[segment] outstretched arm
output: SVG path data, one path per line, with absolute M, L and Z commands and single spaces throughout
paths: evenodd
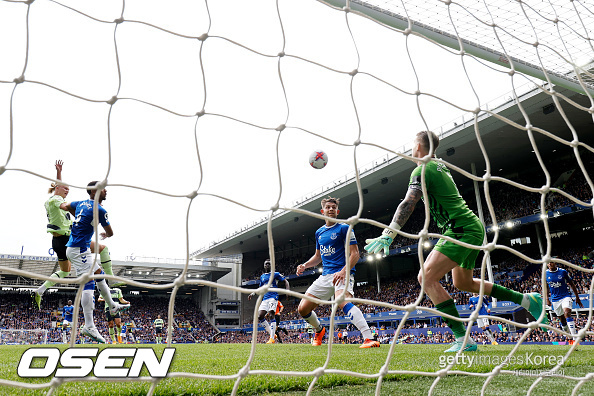
M 75 213 L 74 208 L 68 203 L 65 202 L 61 204 L 60 207 L 61 210 L 67 211 L 73 215 L 74 217 Z
M 423 194 L 422 191 L 415 188 L 409 188 L 405 197 L 398 207 L 393 218 L 392 222 L 391 227 L 394 223 L 398 225 L 398 229 L 401 229 L 406 223 L 415 209 L 417 202 L 421 199 Z
M 56 179 L 61 181 L 62 179 L 62 171 L 63 161 L 59 160 L 58 159 L 55 163 L 55 167 L 57 171 L 57 174 Z
M 400 203 L 388 228 L 385 229 L 380 237 L 366 240 L 365 250 L 370 253 L 377 253 L 383 250 L 386 256 L 389 252 L 389 248 L 397 234 L 397 231 L 401 229 L 406 223 L 413 212 L 417 203 L 422 198 L 422 190 L 414 187 L 409 187 L 406 195 L 402 202 Z

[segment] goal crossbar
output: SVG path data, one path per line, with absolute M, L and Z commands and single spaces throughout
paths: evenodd
M 577 78 L 572 78 L 568 75 L 564 75 L 551 70 L 544 69 L 539 66 L 474 42 L 422 23 L 377 6 L 362 1 L 354 0 L 319 0 L 328 5 L 339 8 L 349 7 L 353 11 L 358 12 L 378 22 L 404 32 L 408 29 L 442 45 L 457 51 L 460 51 L 459 40 L 463 43 L 464 51 L 476 57 L 500 66 L 508 68 L 527 75 L 544 81 L 548 80 L 552 83 L 579 93 L 594 96 L 594 86 L 585 82 L 581 85 Z

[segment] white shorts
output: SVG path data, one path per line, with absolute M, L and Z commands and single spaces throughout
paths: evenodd
M 489 320 L 485 318 L 486 319 L 478 318 L 477 319 L 478 328 L 479 327 L 481 328 L 489 326 Z
M 259 308 L 260 311 L 264 311 L 268 312 L 273 311 L 275 313 L 278 302 L 278 300 L 274 298 L 269 298 L 267 299 L 262 301 Z
M 66 251 L 66 255 L 71 263 L 76 275 L 79 276 L 85 273 L 88 273 L 92 265 L 93 268 L 93 273 L 100 268 L 98 261 L 100 260 L 99 256 L 92 253 L 91 252 L 90 248 L 68 247 Z M 93 260 L 96 256 L 97 260 Z
M 305 294 L 310 294 L 321 300 L 329 300 L 336 292 L 341 291 L 345 289 L 345 285 L 346 284 L 342 283 L 336 286 L 332 285 L 334 274 L 321 275 L 307 290 Z M 349 278 L 349 284 L 347 290 L 354 297 L 354 276 L 352 273 Z
M 63 319 L 62 323 L 62 327 L 69 327 L 71 326 L 71 322 L 65 319 Z
M 564 308 L 567 308 L 572 309 L 573 305 L 573 299 L 570 297 L 566 297 L 556 302 L 553 302 L 553 309 L 557 316 L 564 316 Z

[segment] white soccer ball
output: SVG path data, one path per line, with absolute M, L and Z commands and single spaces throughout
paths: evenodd
M 315 150 L 317 151 L 312 152 L 309 157 L 309 162 L 312 167 L 316 169 L 320 169 L 324 168 L 327 164 L 328 160 L 328 156 L 325 152 L 320 150 Z

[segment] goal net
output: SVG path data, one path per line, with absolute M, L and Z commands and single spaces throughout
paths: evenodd
M 578 341 L 592 338 L 592 269 L 553 254 L 552 201 L 579 208 L 591 226 L 594 188 L 592 177 L 594 90 L 594 11 L 586 1 L 387 1 L 313 1 L 209 2 L 0 0 L 0 46 L 6 55 L 0 67 L 0 159 L 0 181 L 7 191 L 21 191 L 0 209 L 3 218 L 10 215 L 16 199 L 25 207 L 38 207 L 38 194 L 54 176 L 46 169 L 60 149 L 67 151 L 74 171 L 63 176 L 73 192 L 82 194 L 91 175 L 101 175 L 109 190 L 126 197 L 127 206 L 116 203 L 108 210 L 123 243 L 118 248 L 139 251 L 149 245 L 186 258 L 186 268 L 173 283 L 167 323 L 173 323 L 173 302 L 181 285 L 205 285 L 247 295 L 251 290 L 186 277 L 194 240 L 206 241 L 215 233 L 230 235 L 229 223 L 247 214 L 263 216 L 269 224 L 267 238 L 275 272 L 273 217 L 288 211 L 324 220 L 322 215 L 299 208 L 303 204 L 333 191 L 329 184 L 296 202 L 294 198 L 329 181 L 355 183 L 360 203 L 346 222 L 351 226 L 369 225 L 376 237 L 389 222 L 365 217 L 363 178 L 386 163 L 412 163 L 411 143 L 416 131 L 433 129 L 443 140 L 468 127 L 471 132 L 459 137 L 481 158 L 460 166 L 446 156 L 441 161 L 454 171 L 456 180 L 476 185 L 475 208 L 489 231 L 475 275 L 487 280 L 490 257 L 503 252 L 524 263 L 537 265 L 535 289 L 545 290 L 545 266 L 553 260 L 587 279 L 588 313 L 579 327 Z M 518 376 L 502 362 L 481 372 L 465 371 L 452 362 L 439 370 L 399 369 L 393 358 L 397 342 L 386 347 L 385 363 L 377 373 L 341 369 L 330 364 L 332 353 L 312 371 L 256 370 L 251 366 L 256 353 L 256 336 L 244 367 L 237 372 L 222 376 L 209 372 L 175 373 L 177 377 L 235 380 L 232 394 L 237 394 L 245 378 L 258 375 L 308 377 L 308 395 L 323 375 L 339 374 L 376 381 L 376 395 L 388 375 L 414 375 L 434 379 L 430 392 L 449 374 L 484 378 L 483 392 L 497 376 Z M 502 242 L 510 209 L 520 207 L 542 216 L 543 234 L 539 253 L 529 256 Z M 416 310 L 440 315 L 420 294 L 406 304 L 355 298 L 349 301 L 405 313 L 392 338 L 402 340 L 405 321 Z M 571 335 L 560 328 L 533 322 L 519 322 L 495 316 L 499 323 L 524 330 L 508 356 L 511 360 L 525 341 L 537 334 Z M 593 375 L 564 376 L 560 371 L 577 344 L 547 373 L 535 375 L 530 391 L 549 375 L 568 380 L 575 395 Z M 401 233 L 402 245 L 422 243 L 442 236 L 431 226 L 428 207 L 418 229 Z M 527 157 L 541 170 L 539 181 L 522 179 L 522 169 L 504 169 L 510 152 Z M 2 343 L 47 340 L 47 331 L 1 330 Z M 317 146 L 329 153 L 329 167 L 312 175 L 305 158 Z M 562 146 L 562 159 L 573 172 L 572 183 L 562 183 L 554 161 L 559 154 Z M 21 214 L 26 219 L 9 217 L 14 224 L 38 224 L 38 213 Z M 26 243 L 15 236 L 30 234 L 13 230 L 4 242 L 19 246 Z M 37 273 L 0 267 L 8 273 L 42 279 Z M 156 208 L 168 217 L 158 225 L 148 214 Z M 152 232 L 172 237 L 165 243 L 152 243 Z M 555 111 L 555 121 L 533 115 L 535 106 L 545 115 Z M 336 305 L 331 303 L 330 335 L 334 333 Z M 467 325 L 478 318 L 478 310 L 462 320 Z M 303 294 L 279 289 L 279 293 L 306 299 Z M 271 286 L 258 289 L 258 303 Z M 79 312 L 80 289 L 75 300 L 75 319 Z M 488 133 L 501 133 L 502 139 L 486 139 Z M 38 389 L 40 385 L 23 382 L 18 386 Z M 85 284 L 90 277 L 79 274 L 77 283 Z M 51 394 L 61 383 L 46 383 Z M 421 248 L 417 257 L 422 266 L 425 259 Z M 150 379 L 152 393 L 160 380 Z M 0 377 L 0 386 L 15 385 Z
M 47 344 L 48 336 L 48 329 L 0 329 L 0 344 L 7 345 L 26 345 Z

